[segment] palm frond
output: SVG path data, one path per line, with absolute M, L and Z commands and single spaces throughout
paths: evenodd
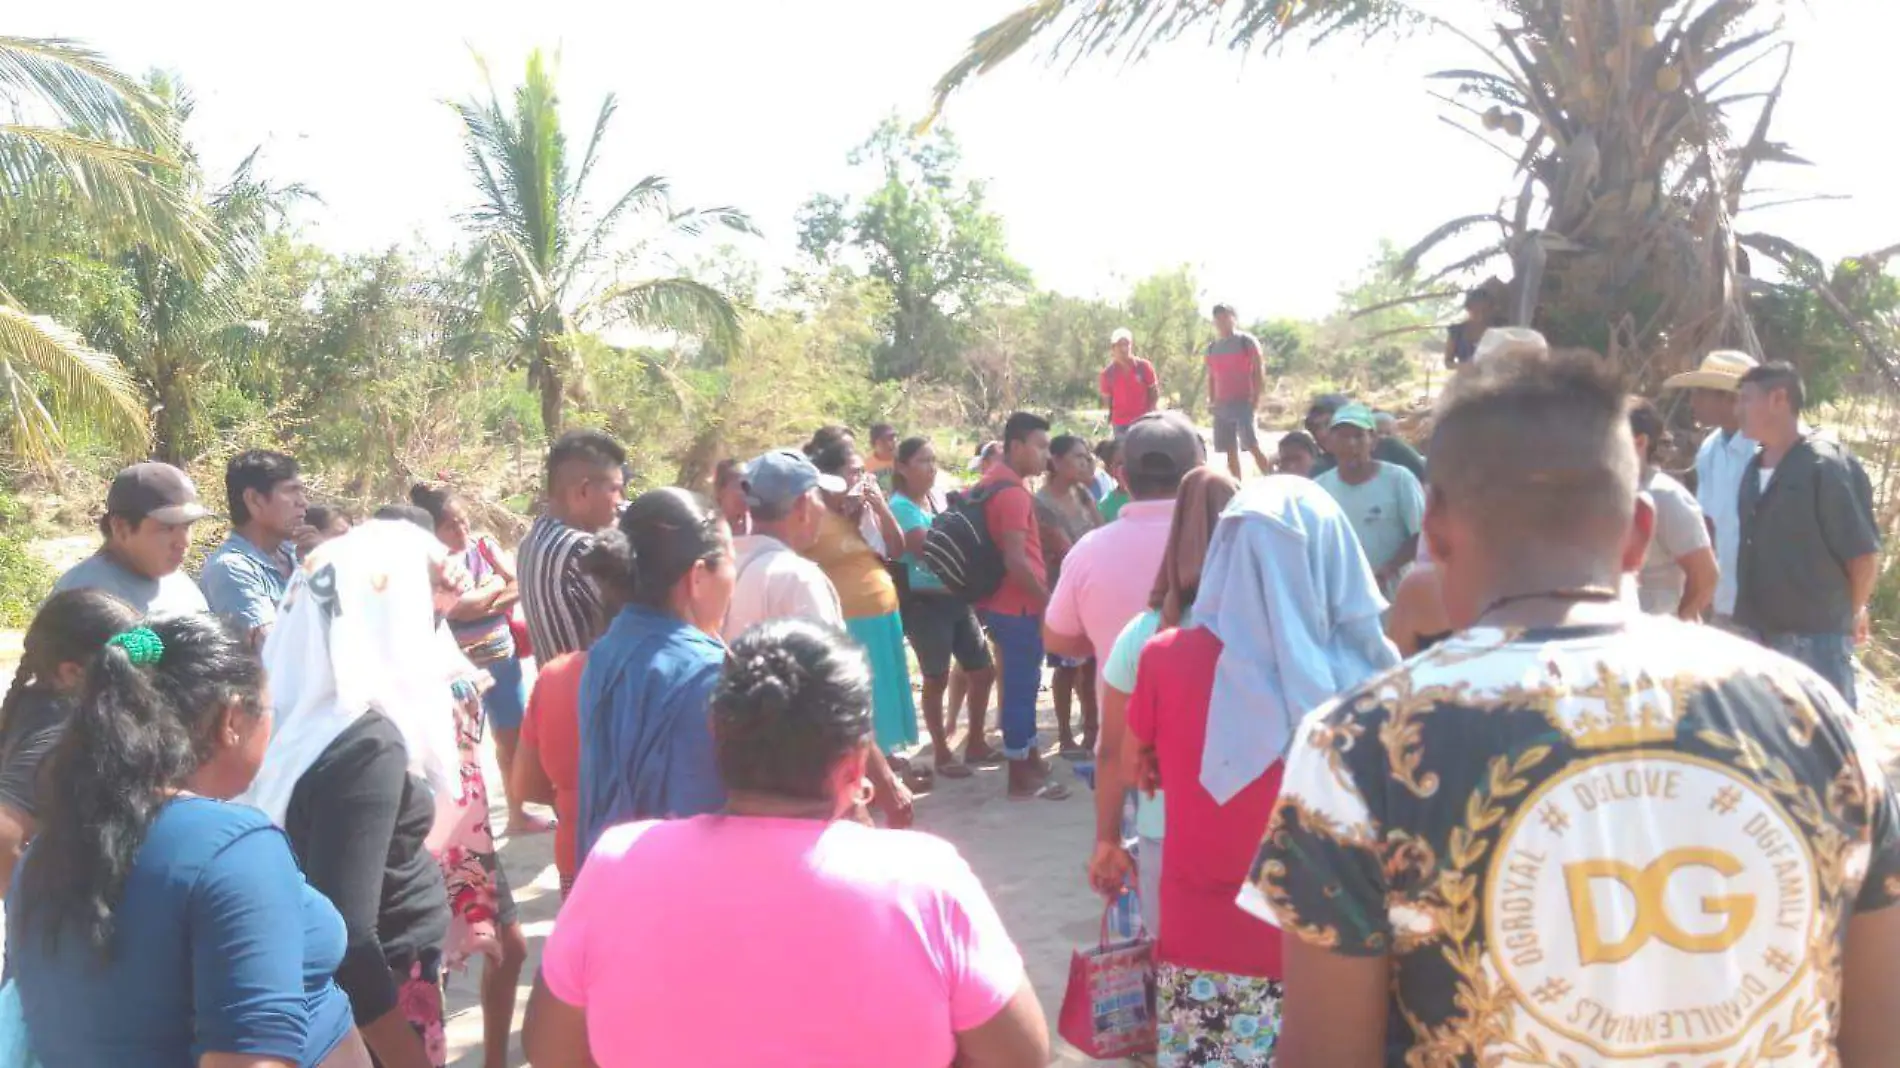
M 670 227 L 679 235 L 696 238 L 702 236 L 716 226 L 738 233 L 757 237 L 761 233 L 749 214 L 733 206 L 720 206 L 709 208 L 686 210 L 672 215 L 669 220 Z
M 13 450 L 23 458 L 42 466 L 56 456 L 63 442 L 55 415 L 84 419 L 98 426 L 119 443 L 142 446 L 148 439 L 149 426 L 145 404 L 131 375 L 114 356 L 90 348 L 77 334 L 46 317 L 34 316 L 8 304 L 0 304 L 0 377 L 5 377 L 6 432 Z M 42 403 L 28 372 L 42 381 L 51 399 L 50 406 Z
M 45 124 L 76 131 L 98 139 L 120 143 L 160 156 L 169 156 L 178 146 L 176 127 L 165 104 L 140 81 L 117 70 L 98 53 L 72 40 L 0 36 L 0 98 L 23 105 L 29 120 L 37 110 L 45 116 Z
M 1398 263 L 1399 270 L 1404 273 L 1416 271 L 1424 257 L 1440 244 L 1485 222 L 1495 222 L 1508 233 L 1511 227 L 1511 222 L 1495 212 L 1490 212 L 1457 217 L 1437 227 L 1403 253 Z
M 629 325 L 642 329 L 675 333 L 700 338 L 723 349 L 737 343 L 741 332 L 736 309 L 726 296 L 706 284 L 685 277 L 674 277 L 623 283 L 609 287 L 594 299 L 592 307 L 615 312 Z M 574 317 L 584 322 L 588 315 L 584 311 Z
M 599 150 L 611 120 L 618 107 L 617 97 L 610 92 L 603 100 L 580 165 L 573 182 L 573 196 L 578 199 L 583 196 L 589 179 L 599 156 Z
M 973 77 L 986 73 L 1039 39 L 1049 38 L 1048 57 L 1072 61 L 1103 55 L 1139 59 L 1158 46 L 1180 38 L 1190 30 L 1204 27 L 1211 39 L 1237 51 L 1269 52 L 1298 35 L 1318 43 L 1345 31 L 1370 33 L 1417 19 L 1417 13 L 1400 0 L 1112 0 L 1036 0 L 978 33 L 957 63 L 936 82 L 930 114 L 920 126 L 928 126 L 940 113 L 949 96 Z
M 174 165 L 146 151 L 103 141 L 72 131 L 45 126 L 0 124 L 0 201 L 31 203 L 37 198 L 62 201 L 105 234 L 152 245 L 179 262 L 202 269 L 212 258 L 212 228 L 202 208 L 177 183 L 164 180 Z
M 561 269 L 559 288 L 565 290 L 583 272 L 593 268 L 595 259 L 626 214 L 651 210 L 670 214 L 670 182 L 663 176 L 649 175 L 638 182 L 618 198 L 612 206 L 593 222 L 586 237 L 573 247 Z

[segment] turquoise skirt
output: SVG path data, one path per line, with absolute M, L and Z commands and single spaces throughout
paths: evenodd
M 878 747 L 887 755 L 900 748 L 916 745 L 919 739 L 916 713 L 910 683 L 901 616 L 896 612 L 884 616 L 846 619 L 846 630 L 865 650 L 872 670 L 874 735 Z

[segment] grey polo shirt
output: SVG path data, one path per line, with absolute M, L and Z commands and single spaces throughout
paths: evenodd
M 1846 634 L 1852 631 L 1854 612 L 1845 570 L 1847 561 L 1879 551 L 1880 538 L 1871 513 L 1871 487 L 1857 460 L 1836 444 L 1804 438 L 1777 465 L 1765 490 L 1760 486 L 1760 454 L 1743 471 L 1738 502 L 1740 533 L 1736 622 L 1769 633 Z

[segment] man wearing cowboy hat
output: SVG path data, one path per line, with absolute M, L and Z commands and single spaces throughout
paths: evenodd
M 1696 498 L 1711 526 L 1719 573 L 1712 609 L 1715 624 L 1732 630 L 1738 591 L 1737 572 L 1740 540 L 1739 497 L 1743 472 L 1757 452 L 1758 444 L 1741 432 L 1737 397 L 1742 376 L 1757 366 L 1757 360 L 1736 350 L 1716 350 L 1708 354 L 1697 368 L 1665 380 L 1664 389 L 1691 389 L 1691 409 L 1697 425 L 1712 428 L 1700 447 L 1695 462 L 1697 478 Z

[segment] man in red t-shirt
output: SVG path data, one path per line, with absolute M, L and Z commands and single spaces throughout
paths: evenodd
M 1020 411 L 1010 416 L 1004 430 L 1002 462 L 993 465 L 978 485 L 992 492 L 983 509 L 991 538 L 1001 551 L 1007 574 L 995 594 L 978 604 L 999 653 L 1001 690 L 999 716 L 1008 766 L 1009 797 L 1061 800 L 1070 792 L 1064 784 L 1050 780 L 1048 767 L 1041 757 L 1036 730 L 1036 712 L 1044 655 L 1040 619 L 1050 596 L 1034 500 L 1022 480 L 1044 473 L 1048 466 L 1050 424 L 1039 416 Z
M 1109 405 L 1110 421 L 1115 437 L 1119 440 L 1134 421 L 1158 407 L 1158 378 L 1151 361 L 1133 357 L 1133 333 L 1126 328 L 1118 328 L 1111 335 L 1111 361 L 1101 374 L 1099 388 Z
M 1274 468 L 1259 446 L 1255 426 L 1255 413 L 1264 385 L 1264 370 L 1259 342 L 1250 334 L 1236 330 L 1237 314 L 1230 304 L 1217 304 L 1212 311 L 1218 337 L 1206 349 L 1208 395 L 1214 418 L 1213 431 L 1215 451 L 1226 453 L 1230 473 L 1236 479 L 1242 478 L 1239 451 L 1243 447 L 1249 451 L 1261 473 L 1270 473 Z

